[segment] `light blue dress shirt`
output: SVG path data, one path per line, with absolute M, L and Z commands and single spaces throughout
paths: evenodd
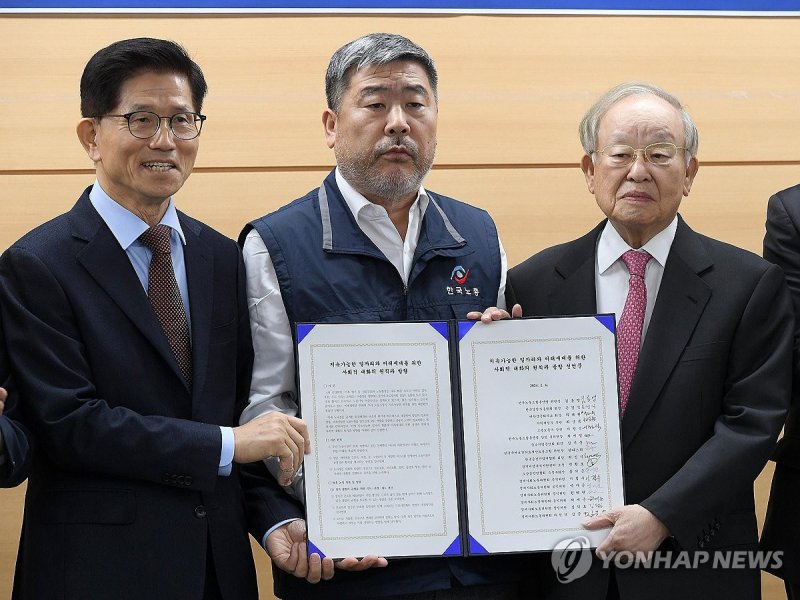
M 88 197 L 92 204 L 126 253 L 146 293 L 148 288 L 149 268 L 153 252 L 137 238 L 150 227 L 145 221 L 112 199 L 102 188 L 96 180 Z M 185 238 L 171 197 L 167 210 L 159 223 L 171 227 L 171 253 L 172 263 L 191 333 L 191 316 L 184 255 Z M 234 450 L 234 437 L 232 428 L 220 426 L 222 442 L 218 474 L 227 476 L 231 473 Z

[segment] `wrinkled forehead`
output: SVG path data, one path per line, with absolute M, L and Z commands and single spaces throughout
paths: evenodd
M 647 139 L 654 141 L 672 141 L 682 144 L 685 136 L 683 122 L 678 109 L 662 98 L 649 94 L 636 94 L 622 99 L 613 104 L 601 119 L 598 128 L 598 138 L 601 142 L 610 142 L 623 141 L 628 136 L 643 136 Z
M 346 89 L 350 89 L 354 85 L 368 85 L 375 82 L 382 81 L 386 83 L 393 82 L 409 81 L 422 86 L 428 90 L 432 89 L 430 78 L 423 64 L 413 59 L 403 59 L 381 64 L 368 64 L 357 69 L 357 65 L 350 67 L 346 73 Z

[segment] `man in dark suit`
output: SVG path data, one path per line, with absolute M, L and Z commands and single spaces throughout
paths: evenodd
M 244 511 L 244 497 L 237 464 L 280 456 L 282 475 L 288 482 L 308 444 L 303 423 L 279 414 L 234 427 L 247 398 L 252 359 L 242 260 L 236 243 L 175 209 L 172 198 L 192 171 L 204 117 L 199 114 L 207 87 L 200 69 L 175 42 L 142 38 L 114 43 L 92 56 L 81 78 L 81 112 L 77 136 L 96 167 L 96 179 L 70 211 L 31 231 L 0 257 L 3 318 L 14 380 L 21 390 L 23 413 L 38 443 L 29 483 L 14 591 L 15 597 L 30 599 L 257 598 L 256 582 Z
M 800 506 L 800 321 L 797 317 L 800 313 L 800 184 L 772 195 L 769 199 L 763 257 L 780 266 L 784 271 L 795 309 L 795 335 L 793 397 L 783 436 L 773 457 L 776 464 L 769 504 L 762 537 L 762 547 L 765 551 L 778 550 L 783 551 L 783 564 L 779 569 L 769 569 L 784 579 L 789 600 L 800 600 L 800 520 L 797 513 Z
M 792 312 L 782 271 L 755 255 L 694 232 L 677 213 L 683 196 L 688 195 L 697 169 L 697 129 L 677 99 L 654 85 L 633 83 L 621 85 L 604 94 L 586 114 L 580 128 L 585 155 L 581 162 L 588 187 L 607 219 L 580 239 L 544 250 L 510 271 L 506 304 L 519 304 L 527 315 L 570 315 L 613 312 L 617 315 L 621 422 L 626 503 L 584 521 L 589 529 L 611 527 L 586 574 L 567 584 L 557 582 L 548 556 L 538 559 L 537 582 L 544 598 L 604 599 L 755 599 L 760 597 L 759 569 L 740 563 L 741 568 L 718 568 L 725 550 L 755 551 L 758 538 L 752 484 L 772 451 L 788 405 L 791 371 Z M 621 552 L 650 552 L 659 550 L 662 558 L 649 568 L 622 568 L 614 561 L 600 561 Z M 690 567 L 677 561 L 680 550 Z

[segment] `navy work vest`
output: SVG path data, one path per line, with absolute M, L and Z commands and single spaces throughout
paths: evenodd
M 501 266 L 498 237 L 494 223 L 486 212 L 449 198 L 429 192 L 429 203 L 424 216 L 407 287 L 395 268 L 358 226 L 339 190 L 332 171 L 320 188 L 269 215 L 255 221 L 242 233 L 242 242 L 251 227 L 256 229 L 265 243 L 276 271 L 290 322 L 335 322 L 463 319 L 468 311 L 481 311 L 497 302 Z
M 332 171 L 319 188 L 273 213 L 252 222 L 239 236 L 242 245 L 250 230 L 255 229 L 264 241 L 276 271 L 283 299 L 292 328 L 299 322 L 336 322 L 464 319 L 467 312 L 496 305 L 501 267 L 498 237 L 494 223 L 486 212 L 452 199 L 428 192 L 430 200 L 421 225 L 419 238 L 407 287 L 395 268 L 358 226 L 335 181 L 335 175 Z M 338 571 L 333 579 L 313 585 L 274 568 L 276 594 L 287 599 L 353 600 L 358 598 L 419 592 L 448 588 L 457 580 L 462 585 L 492 584 L 519 580 L 524 572 L 520 556 L 490 556 L 492 557 L 392 560 L 386 569 L 373 569 L 360 573 Z

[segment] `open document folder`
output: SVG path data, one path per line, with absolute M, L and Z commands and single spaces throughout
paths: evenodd
M 583 535 L 596 546 L 608 532 L 583 530 L 582 519 L 624 503 L 621 456 L 613 314 L 579 317 L 517 319 L 488 325 L 473 321 L 336 324 L 297 324 L 297 359 L 302 416 L 309 426 L 313 449 L 305 460 L 305 487 L 309 551 L 334 558 L 372 554 L 388 557 L 462 555 L 549 550 L 565 538 Z

